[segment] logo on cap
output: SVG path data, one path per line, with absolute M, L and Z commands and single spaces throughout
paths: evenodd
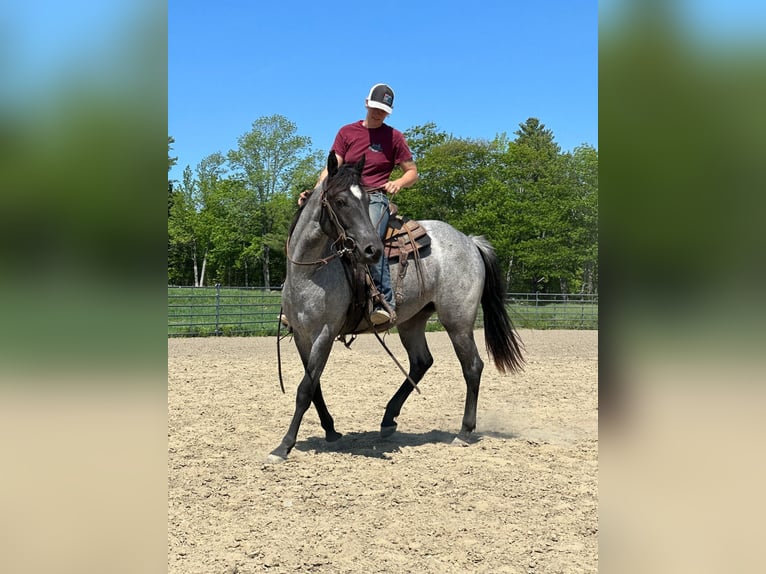
M 368 105 L 371 107 L 382 109 L 390 114 L 392 111 L 394 99 L 394 92 L 387 84 L 377 84 L 372 87 L 368 96 Z

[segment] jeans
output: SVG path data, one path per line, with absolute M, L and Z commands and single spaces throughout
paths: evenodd
M 371 275 L 376 287 L 386 300 L 393 310 L 395 306 L 394 294 L 391 286 L 390 271 L 387 258 L 384 251 L 379 261 L 375 264 L 370 264 L 369 267 Z M 370 193 L 369 215 L 374 227 L 377 223 L 377 229 L 381 239 L 385 238 L 386 231 L 389 219 L 389 201 L 387 195 L 382 192 Z

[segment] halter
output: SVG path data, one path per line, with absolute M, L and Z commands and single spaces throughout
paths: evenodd
M 349 236 L 344 228 L 341 224 L 327 197 L 326 181 L 322 181 L 321 206 L 323 213 L 327 213 L 338 235 L 331 245 L 331 249 L 335 249 L 333 253 L 327 257 L 315 261 L 307 262 L 296 261 L 290 256 L 289 247 L 290 236 L 287 237 L 285 251 L 287 259 L 292 263 L 296 265 L 311 266 L 320 264 L 325 265 L 329 263 L 332 259 L 350 254 L 356 249 L 356 243 L 353 237 Z M 336 248 L 340 244 L 340 249 Z

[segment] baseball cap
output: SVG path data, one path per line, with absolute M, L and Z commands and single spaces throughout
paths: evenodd
M 371 89 L 367 98 L 367 105 L 370 107 L 381 109 L 390 114 L 391 114 L 393 110 L 394 92 L 387 84 L 376 84 Z

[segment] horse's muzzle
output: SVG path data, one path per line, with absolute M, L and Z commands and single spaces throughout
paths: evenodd
M 342 247 L 339 251 L 339 254 L 342 255 L 356 251 L 362 263 L 367 264 L 374 264 L 380 259 L 383 247 L 382 242 L 373 240 L 366 244 L 362 245 L 357 242 L 352 236 L 346 236 L 342 242 Z
M 360 250 L 365 263 L 376 263 L 380 258 L 382 254 L 382 243 L 378 241 L 377 243 L 370 243 Z

